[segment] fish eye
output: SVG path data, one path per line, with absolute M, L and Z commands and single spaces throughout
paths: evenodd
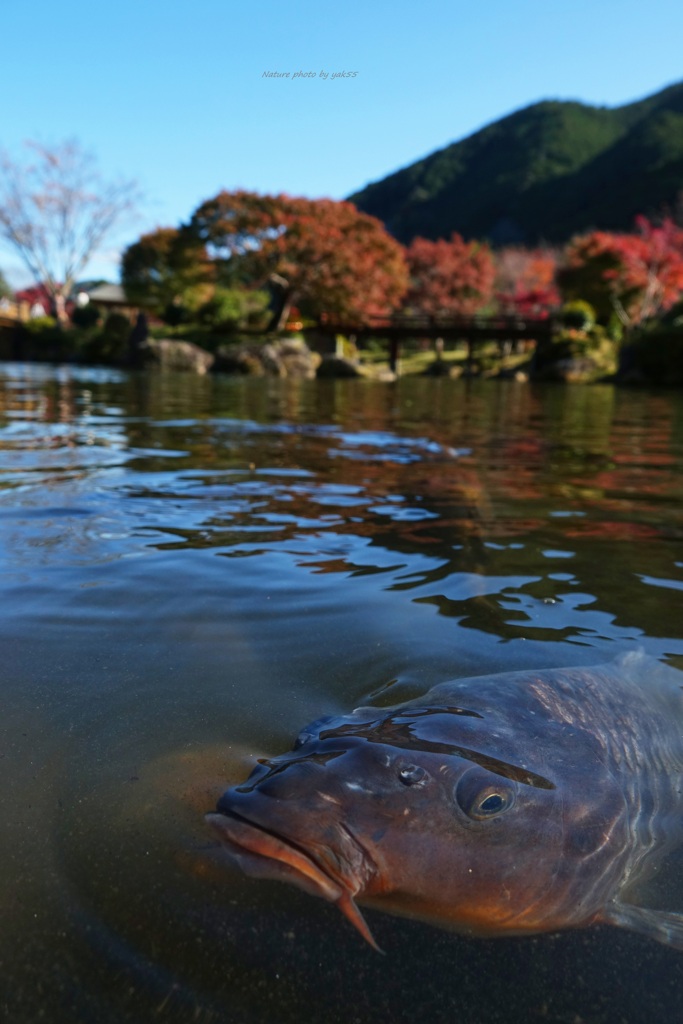
M 502 811 L 507 805 L 507 799 L 503 794 L 497 793 L 492 793 L 481 800 L 477 808 L 478 813 L 486 816 L 496 814 Z
M 421 783 L 427 778 L 428 774 L 426 770 L 419 765 L 409 764 L 402 767 L 398 773 L 399 780 L 406 786 L 413 786 Z
M 484 821 L 497 816 L 507 810 L 514 804 L 515 796 L 514 788 L 503 779 L 492 781 L 490 774 L 484 781 L 479 772 L 466 772 L 460 779 L 456 786 L 455 795 L 458 803 L 467 816 L 476 821 Z

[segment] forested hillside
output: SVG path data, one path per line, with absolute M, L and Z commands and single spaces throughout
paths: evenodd
M 671 213 L 683 191 L 683 82 L 638 102 L 615 108 L 595 107 L 572 101 L 544 101 L 518 111 L 350 196 L 359 209 L 380 218 L 399 241 L 407 243 L 417 235 L 432 239 L 449 236 L 455 230 L 467 238 L 486 238 L 495 244 L 561 242 L 580 231 L 595 228 L 630 230 L 636 214 L 657 215 L 667 208 Z

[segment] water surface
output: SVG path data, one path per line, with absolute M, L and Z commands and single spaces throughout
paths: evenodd
M 448 678 L 522 668 L 594 663 L 638 647 L 683 669 L 683 400 L 680 395 L 503 383 L 405 379 L 395 384 L 208 379 L 9 364 L 0 368 L 1 709 L 0 1010 L 10 1021 L 185 1022 L 368 1022 L 425 1019 L 479 1023 L 538 1021 L 643 1022 L 680 1016 L 683 955 L 630 934 L 604 928 L 521 940 L 476 941 L 369 911 L 371 927 L 387 956 L 370 951 L 334 908 L 285 886 L 249 880 L 215 862 L 202 816 L 226 783 L 245 774 L 254 756 L 283 752 L 306 721 L 367 702 L 393 704 Z

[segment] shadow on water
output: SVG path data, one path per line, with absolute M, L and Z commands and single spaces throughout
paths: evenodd
M 0 846 L 0 1007 L 10 1021 L 184 1022 L 399 1021 L 421 1017 L 468 1022 L 642 1022 L 679 1016 L 682 954 L 610 928 L 517 940 L 476 941 L 370 911 L 372 928 L 387 957 L 367 949 L 335 909 L 283 885 L 244 879 L 215 856 L 201 818 L 227 783 L 245 777 L 255 757 L 284 751 L 305 722 L 368 701 L 390 705 L 447 678 L 535 666 L 595 663 L 637 646 L 682 668 L 683 517 L 683 400 L 678 396 L 591 388 L 417 380 L 379 386 L 362 382 L 255 382 L 15 365 L 0 372 L 0 525 L 3 679 L 0 757 L 3 842 Z

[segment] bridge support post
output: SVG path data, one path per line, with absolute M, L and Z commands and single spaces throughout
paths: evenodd
M 394 336 L 389 339 L 389 367 L 392 373 L 398 374 L 398 367 L 400 344 L 398 336 Z

